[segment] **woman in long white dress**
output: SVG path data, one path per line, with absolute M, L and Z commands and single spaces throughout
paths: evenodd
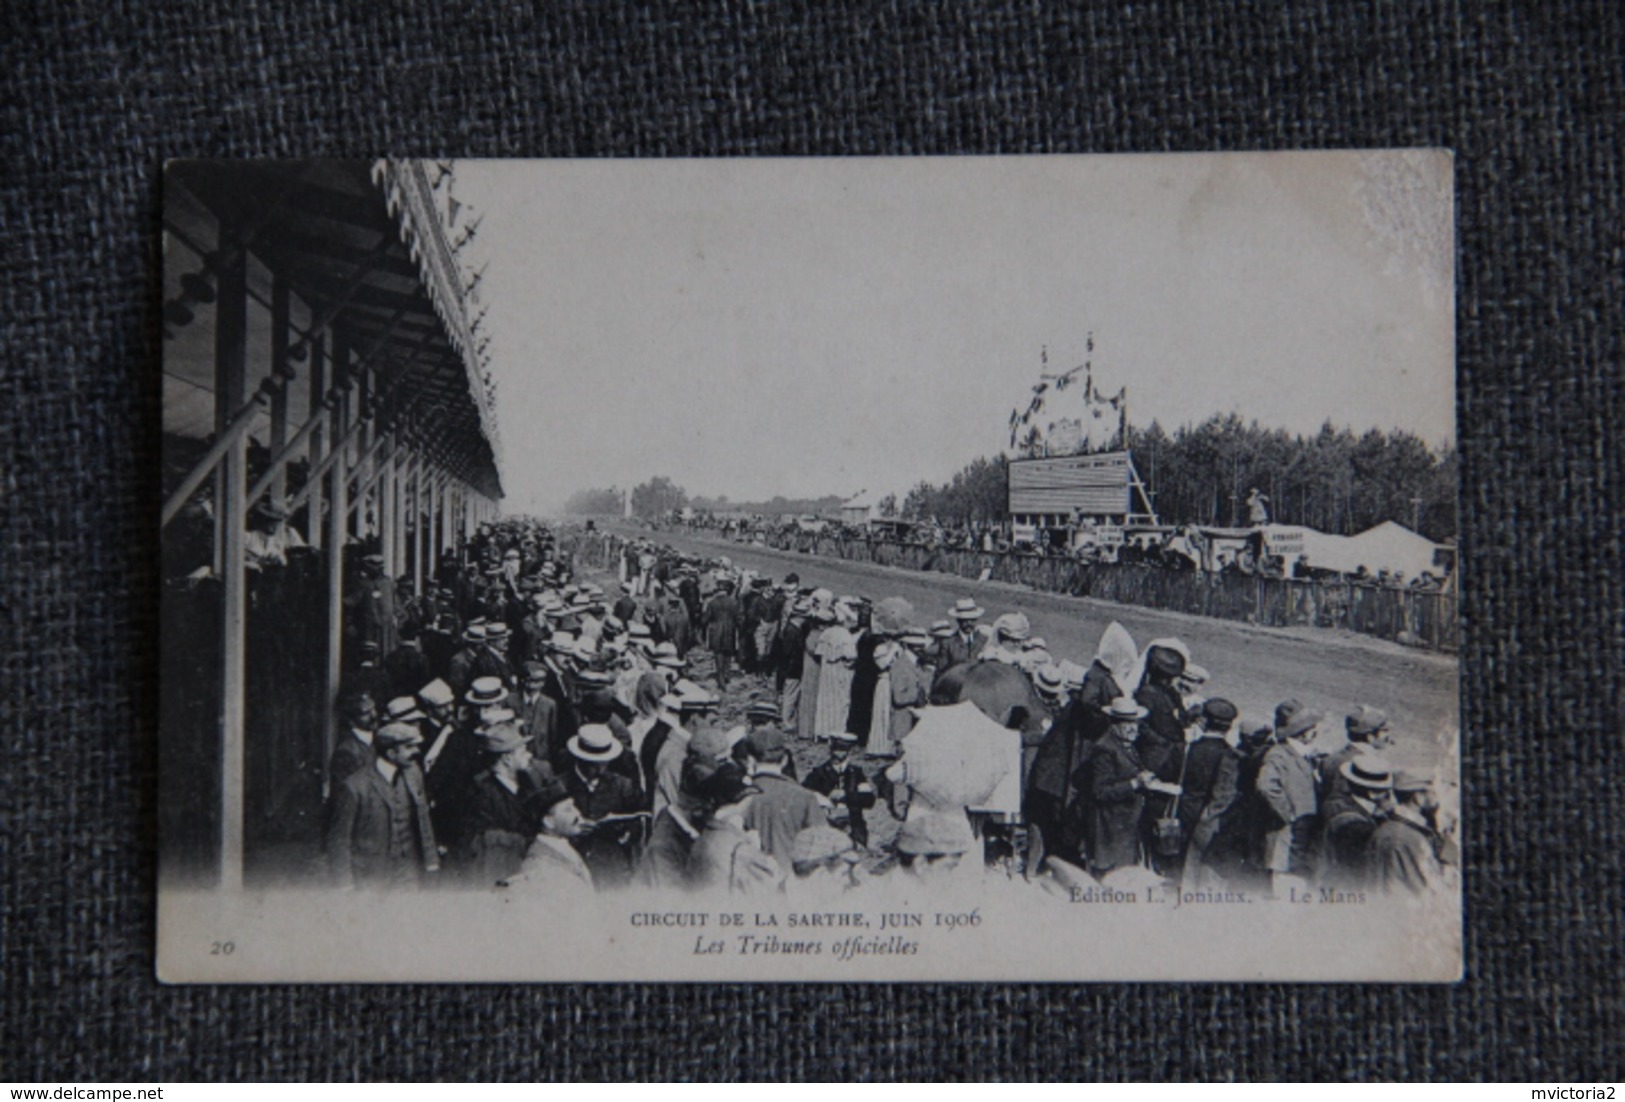
M 893 640 L 887 639 L 876 648 L 875 660 L 880 672 L 875 687 L 870 726 L 865 741 L 865 752 L 874 756 L 890 756 L 894 753 L 891 741 L 893 690 L 891 672 L 901 646 Z
M 827 738 L 845 731 L 850 703 L 851 683 L 857 658 L 856 638 L 851 629 L 856 622 L 856 615 L 846 604 L 836 604 L 837 621 L 823 631 L 818 644 L 820 666 L 814 734 L 819 738 Z
M 820 658 L 819 643 L 833 614 L 824 606 L 815 606 L 807 621 L 804 636 L 804 649 L 799 704 L 797 715 L 797 732 L 800 737 L 810 739 L 816 735 L 816 718 L 820 681 Z

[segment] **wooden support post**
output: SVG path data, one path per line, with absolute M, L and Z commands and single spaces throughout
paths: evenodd
M 315 425 L 310 433 L 307 457 L 307 478 L 311 476 L 324 454 L 326 437 L 325 418 L 320 418 L 326 387 L 326 342 L 318 337 L 311 345 L 307 411 L 307 422 Z M 319 482 L 307 493 L 307 520 L 305 538 L 310 547 L 320 550 L 323 546 L 323 506 L 324 496 Z
M 330 467 L 325 561 L 327 590 L 327 656 L 324 701 L 327 709 L 322 728 L 322 784 L 324 800 L 331 794 L 327 764 L 332 756 L 335 732 L 333 714 L 342 675 L 344 554 L 348 519 L 347 496 L 347 474 L 342 463 L 335 463 Z M 340 400 L 333 426 L 334 447 L 342 447 L 340 442 L 349 426 L 352 398 L 347 390 Z M 334 379 L 341 379 L 348 360 L 348 343 L 341 331 L 334 330 L 332 348 Z
M 414 594 L 422 591 L 424 559 L 428 542 L 429 515 L 432 509 L 431 488 L 427 486 L 428 464 L 421 450 L 417 455 L 415 465 L 414 521 L 416 525 L 413 578 Z
M 381 552 L 384 558 L 386 571 L 391 579 L 398 576 L 395 566 L 396 560 L 396 524 L 397 504 L 394 481 L 395 459 L 394 455 L 395 437 L 393 431 L 385 437 L 385 442 L 377 461 L 379 465 L 378 486 L 378 498 L 380 505 L 379 526 L 381 538 Z
M 277 273 L 273 278 L 271 301 L 271 354 L 270 369 L 273 377 L 281 377 L 285 371 L 289 348 L 290 326 L 290 293 L 285 277 Z M 287 386 L 280 386 L 272 393 L 270 401 L 270 427 L 268 447 L 272 456 L 279 455 L 287 441 L 288 405 Z M 285 501 L 286 474 L 284 466 L 278 464 L 269 490 L 273 503 L 280 507 Z M 284 530 L 286 523 L 284 519 L 278 522 L 276 527 L 279 534 Z
M 245 433 L 239 434 L 221 459 L 217 477 L 217 547 L 222 585 L 222 638 L 220 818 L 220 888 L 233 893 L 243 887 L 247 577 L 245 563 L 247 442 Z M 220 250 L 232 254 L 219 272 L 215 349 L 215 432 L 225 432 L 228 418 L 243 405 L 246 388 L 247 300 L 247 254 L 231 248 L 222 226 Z
M 444 492 L 443 473 L 437 468 L 431 471 L 430 498 L 430 513 L 426 527 L 426 536 L 427 550 L 424 570 L 425 578 L 432 581 L 440 550 L 440 517 L 444 504 Z
M 357 436 L 357 462 L 346 470 L 353 474 L 355 484 L 351 492 L 353 496 L 352 506 L 356 511 L 356 528 L 358 536 L 364 540 L 370 535 L 368 511 L 368 495 L 364 488 L 367 482 L 365 469 L 376 430 L 375 424 L 368 416 L 371 409 L 374 390 L 372 383 L 372 370 L 364 367 L 360 372 L 357 393 L 357 408 L 364 422 Z
M 406 473 L 405 450 L 398 433 L 391 454 L 392 482 L 392 492 L 394 496 L 394 556 L 388 564 L 391 578 L 398 578 L 404 571 L 407 557 L 406 534 Z
M 457 501 L 457 480 L 448 474 L 445 478 L 445 488 L 440 497 L 440 544 L 434 551 L 434 563 L 439 572 L 440 556 L 453 547 L 452 524 L 452 516 L 453 502 Z

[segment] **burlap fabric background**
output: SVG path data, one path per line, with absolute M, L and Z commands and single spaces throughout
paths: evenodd
M 408 1077 L 1508 1077 L 1618 1081 L 1625 1055 L 1621 717 L 1621 142 L 1625 90 L 1620 4 L 1139 4 L 1118 11 L 968 6 L 705 5 L 648 14 L 590 2 L 533 12 L 435 12 L 408 2 L 145 6 L 20 0 L 2 7 L 3 119 L 5 582 L 2 1078 L 26 1081 Z M 345 988 L 162 989 L 152 980 L 160 168 L 166 157 L 421 154 L 648 156 L 1251 149 L 1442 145 L 1458 151 L 1459 300 L 1469 889 L 1468 981 L 1457 988 L 988 986 Z

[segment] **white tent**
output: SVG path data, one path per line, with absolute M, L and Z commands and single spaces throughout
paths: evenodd
M 863 490 L 840 506 L 840 513 L 842 522 L 849 525 L 858 526 L 863 525 L 878 515 L 878 499 L 867 490 Z
M 1301 553 L 1312 567 L 1353 574 L 1362 564 L 1373 575 L 1384 570 L 1403 573 L 1407 578 L 1413 578 L 1422 571 L 1432 569 L 1437 545 L 1394 521 L 1385 522 L 1351 537 L 1337 536 L 1302 527 L 1274 524 L 1262 527 L 1268 551 L 1283 556 L 1289 568 Z
M 1362 562 L 1373 572 L 1384 569 L 1401 572 L 1408 578 L 1414 578 L 1424 571 L 1436 569 L 1434 560 L 1438 545 L 1404 526 L 1392 521 L 1385 522 L 1347 539 L 1348 550 L 1356 556 L 1355 568 Z

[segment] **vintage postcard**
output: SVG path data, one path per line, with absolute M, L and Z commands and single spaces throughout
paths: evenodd
M 664 161 L 196 161 L 168 165 L 164 195 L 160 882 L 157 972 L 167 982 L 1458 980 L 1462 969 L 1452 161 L 1442 150 L 1254 154 Z

